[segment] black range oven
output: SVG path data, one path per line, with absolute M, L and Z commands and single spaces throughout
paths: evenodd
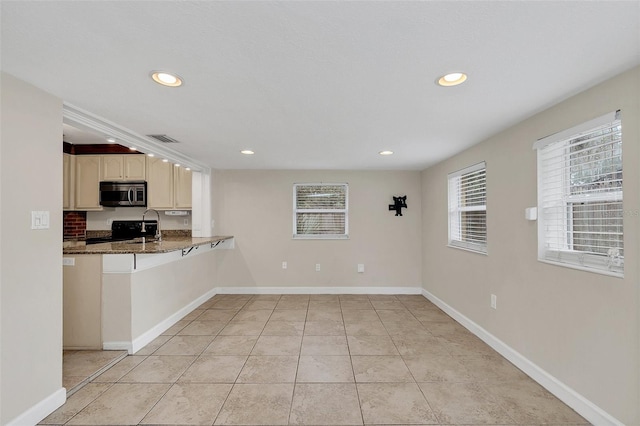
M 142 221 L 138 220 L 113 220 L 111 231 L 112 233 L 110 237 L 86 238 L 86 244 L 93 244 L 109 242 L 120 242 L 142 237 L 151 237 L 156 234 L 157 226 L 157 221 L 145 220 L 145 229 L 143 233 L 142 228 Z

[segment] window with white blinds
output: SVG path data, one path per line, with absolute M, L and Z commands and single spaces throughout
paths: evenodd
M 293 223 L 293 237 L 304 239 L 339 239 L 348 238 L 348 184 L 323 184 L 294 184 L 293 193 L 294 212 Z
M 449 223 L 449 246 L 486 253 L 487 249 L 486 197 L 486 164 L 483 162 L 448 175 Z
M 557 134 L 540 140 L 533 146 L 538 152 L 538 244 L 539 260 L 572 267 L 622 276 L 624 267 L 623 212 L 622 128 L 618 110 Z

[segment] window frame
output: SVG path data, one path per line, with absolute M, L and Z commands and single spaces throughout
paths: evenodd
M 624 165 L 620 173 L 621 186 L 619 190 L 605 191 L 599 193 L 571 194 L 571 179 L 568 166 L 559 166 L 560 171 L 565 171 L 564 175 L 560 173 L 557 179 L 563 181 L 559 183 L 561 195 L 556 197 L 556 208 L 562 210 L 552 218 L 544 211 L 545 205 L 544 199 L 550 192 L 545 193 L 546 185 L 543 181 L 545 177 L 543 169 L 543 157 L 546 149 L 561 149 L 562 153 L 557 156 L 559 163 L 571 164 L 571 150 L 572 142 L 587 134 L 595 132 L 606 126 L 613 127 L 617 121 L 622 128 L 622 122 L 619 110 L 593 119 L 557 133 L 538 140 L 533 147 L 537 152 L 537 188 L 538 210 L 538 261 L 564 267 L 612 276 L 620 278 L 624 277 L 624 255 L 620 256 L 615 251 L 608 254 L 599 254 L 586 252 L 574 249 L 575 241 L 573 230 L 575 222 L 575 212 L 574 208 L 576 204 L 592 202 L 609 203 L 623 203 L 624 183 Z M 550 242 L 546 228 L 546 224 L 551 220 L 562 221 L 562 229 L 557 231 L 555 235 L 564 235 L 568 238 L 564 243 L 567 247 L 554 249 L 546 247 Z M 622 246 L 624 252 L 624 209 L 620 219 L 622 225 Z M 623 135 L 620 139 L 621 148 L 620 157 L 621 164 L 623 160 Z M 597 226 L 588 223 L 582 227 Z M 563 240 L 555 237 L 559 241 Z
M 349 187 L 348 183 L 327 183 L 322 182 L 318 183 L 293 183 L 293 231 L 292 238 L 302 240 L 338 240 L 349 239 Z M 309 186 L 331 187 L 340 186 L 344 188 L 345 198 L 345 209 L 300 209 L 297 205 L 297 188 Z M 298 215 L 301 213 L 333 213 L 344 214 L 344 234 L 302 234 L 298 233 L 297 223 Z
M 470 251 L 476 253 L 487 255 L 488 251 L 487 236 L 487 204 L 486 163 L 487 162 L 483 161 L 457 171 L 448 174 L 447 178 L 448 194 L 448 247 Z M 464 206 L 460 205 L 460 182 L 463 177 L 479 172 L 477 171 L 484 171 L 484 204 L 480 205 Z M 484 230 L 485 238 L 484 242 L 480 243 L 463 239 L 462 234 L 462 222 L 461 215 L 465 212 L 477 212 L 479 211 L 485 212 Z M 460 238 L 455 237 L 460 236 Z

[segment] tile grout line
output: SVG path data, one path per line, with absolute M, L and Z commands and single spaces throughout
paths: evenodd
M 83 408 L 79 410 L 74 414 L 67 420 L 63 423 L 66 425 L 67 424 L 81 412 L 88 406 L 96 400 L 103 394 L 116 384 L 116 382 L 112 382 L 104 391 L 99 394 L 83 407 Z
M 74 386 L 74 387 L 67 391 L 66 397 L 67 399 L 80 390 L 85 386 L 90 383 L 96 378 L 108 370 L 113 366 L 118 363 L 128 355 L 125 351 L 124 353 L 115 358 L 105 365 Z
M 145 421 L 144 420 L 155 407 L 173 387 L 174 385 L 178 384 L 179 381 L 189 369 L 190 367 L 194 365 L 196 361 L 200 358 L 215 339 L 215 338 L 219 336 L 219 332 L 223 330 L 221 328 L 214 336 L 213 340 L 202 350 L 182 373 L 176 380 L 177 381 L 173 382 L 169 388 L 162 396 L 145 415 L 141 421 Z M 224 402 L 223 403 L 220 408 L 220 411 L 217 413 L 213 423 L 214 423 L 218 416 L 222 408 L 233 388 L 233 383 L 232 385 L 228 392 Z M 225 322 L 225 326 L 230 322 L 232 321 L 235 316 L 235 315 Z M 246 304 L 246 302 L 236 313 L 237 316 L 237 314 Z M 206 309 L 205 312 L 210 309 L 217 303 L 214 303 L 211 307 Z M 169 343 L 170 340 L 165 343 L 165 344 Z M 194 321 L 195 321 L 195 319 L 190 322 L 190 323 Z M 203 312 L 200 316 L 204 314 L 204 312 Z M 168 356 L 172 356 L 170 355 L 165 355 Z M 164 346 L 163 344 L 161 347 Z M 161 356 L 163 355 L 158 355 Z M 245 362 L 246 364 L 246 359 Z M 237 376 L 236 379 L 237 381 Z
M 433 415 L 438 423 L 438 424 L 442 424 L 441 420 L 434 410 L 426 396 L 418 384 L 418 382 L 415 377 L 413 373 L 407 364 L 399 350 L 396 343 L 393 339 L 392 335 L 389 334 L 390 339 L 392 342 L 398 353 L 398 355 L 407 369 L 413 380 L 413 384 L 415 384 L 423 397 Z M 415 315 L 401 302 L 400 302 L 409 312 L 416 320 Z M 388 333 L 389 331 L 381 319 L 383 326 Z M 374 305 L 374 309 L 376 310 L 376 314 L 380 317 L 378 313 Z
M 353 357 L 351 353 L 351 349 L 349 343 L 348 336 L 346 332 L 346 324 L 345 327 L 345 339 L 347 343 L 347 348 L 349 355 L 349 360 L 351 364 L 351 368 L 353 376 L 356 393 L 360 414 L 360 418 L 362 422 L 362 425 L 365 425 L 364 416 L 362 405 L 359 393 L 358 382 L 357 384 L 356 376 L 353 364 Z M 341 306 L 340 312 L 343 320 L 343 324 L 345 323 L 344 314 Z
M 293 409 L 293 405 L 297 383 L 297 379 L 300 366 L 301 356 L 301 352 L 304 339 L 304 330 L 306 326 L 306 319 L 308 315 L 309 306 L 307 303 L 307 307 L 305 317 L 305 325 L 303 325 L 302 337 L 300 342 L 300 346 L 298 352 L 298 358 L 296 368 L 296 372 L 294 376 L 292 395 L 289 409 L 289 413 L 287 419 L 287 424 L 290 425 L 291 423 L 291 416 Z
M 236 384 L 238 379 L 241 372 L 244 368 L 249 358 L 250 354 L 257 343 L 257 338 L 247 356 L 243 365 L 238 372 L 234 381 L 231 385 L 230 389 L 221 405 L 219 410 L 214 419 L 211 426 L 215 425 L 216 421 L 217 421 L 219 416 L 228 400 L 228 399 Z M 247 300 L 242 306 L 236 313 L 241 311 L 245 307 L 248 302 Z M 235 316 L 228 320 L 227 325 Z
M 196 355 L 192 361 L 176 379 L 176 380 L 167 384 L 171 384 L 166 391 L 162 395 L 144 415 L 138 423 L 139 426 L 144 420 L 171 390 L 174 386 L 178 385 L 179 380 L 181 379 L 189 368 L 191 368 L 204 352 L 209 345 L 207 345 L 200 353 Z M 180 330 L 159 348 L 158 350 L 163 346 L 167 344 L 182 331 L 188 326 L 196 320 L 194 318 Z M 157 355 L 160 356 L 175 356 L 173 355 Z M 215 340 L 215 335 L 210 344 Z

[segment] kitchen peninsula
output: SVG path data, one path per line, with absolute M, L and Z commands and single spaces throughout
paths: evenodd
M 223 249 L 234 249 L 234 240 L 232 236 L 197 237 L 185 237 L 166 238 L 158 242 L 143 242 L 139 239 L 127 241 L 86 245 L 84 241 L 65 242 L 63 250 L 64 278 L 64 324 L 63 343 L 65 349 L 101 349 L 126 350 L 132 354 L 150 342 L 214 294 L 216 265 L 216 253 Z

